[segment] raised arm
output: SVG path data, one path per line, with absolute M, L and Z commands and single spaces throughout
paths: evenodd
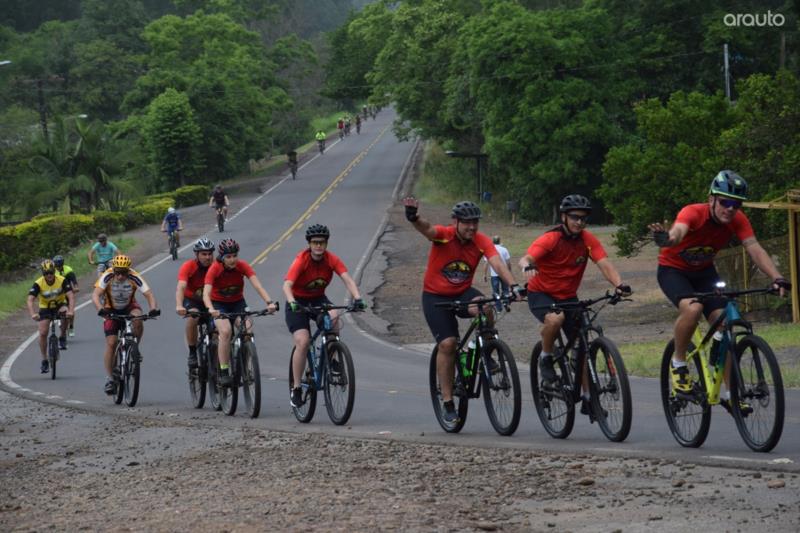
M 411 222 L 415 229 L 425 236 L 428 240 L 433 240 L 436 235 L 436 230 L 433 225 L 418 215 L 419 201 L 413 197 L 408 197 L 403 200 L 403 202 L 405 209 L 405 214 L 408 221 Z
M 666 228 L 666 221 L 664 224 L 658 223 L 649 224 L 648 227 L 653 233 L 653 238 L 657 246 L 662 247 L 668 247 L 675 246 L 680 243 L 687 234 L 689 230 L 688 225 L 683 223 L 675 223 L 668 231 Z

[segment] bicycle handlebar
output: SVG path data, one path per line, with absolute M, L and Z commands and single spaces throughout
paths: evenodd
M 622 301 L 633 301 L 629 298 L 625 298 L 621 295 L 607 291 L 605 295 L 597 298 L 581 300 L 576 302 L 568 302 L 554 303 L 550 305 L 533 307 L 532 310 L 564 310 L 587 309 L 596 304 L 603 301 L 608 300 L 610 305 L 615 305 Z
M 331 310 L 344 310 L 347 312 L 361 312 L 364 310 L 355 308 L 354 304 L 344 305 L 337 305 L 325 303 L 316 305 L 304 305 L 297 302 L 293 302 L 302 310 L 309 313 L 327 312 Z
M 777 294 L 778 291 L 771 287 L 766 288 L 754 289 L 749 289 L 737 291 L 717 291 L 698 293 L 690 293 L 677 296 L 678 300 L 689 298 L 691 298 L 699 302 L 704 299 L 715 297 L 718 298 L 722 297 L 723 298 L 734 299 L 740 296 L 751 294 Z
M 228 313 L 224 313 L 220 312 L 219 318 L 235 318 L 253 316 L 263 316 L 275 313 L 265 309 L 257 311 L 247 311 Z M 276 308 L 275 312 L 279 310 L 279 302 L 270 302 L 270 304 L 274 304 Z
M 138 315 L 109 313 L 104 315 L 103 314 L 103 318 L 114 320 L 141 320 L 143 321 L 157 318 L 157 316 L 151 316 L 147 314 Z
M 436 302 L 433 307 L 437 307 L 453 309 L 462 309 L 472 305 L 481 305 L 491 303 L 501 302 L 507 304 L 517 301 L 526 301 L 524 300 L 516 300 L 510 295 L 505 295 L 501 296 L 496 296 L 465 301 L 456 300 L 449 302 Z

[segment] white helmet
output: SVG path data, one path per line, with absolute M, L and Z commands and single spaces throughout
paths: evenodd
M 173 207 L 169 207 L 167 211 L 168 214 L 171 214 L 175 212 L 175 208 Z

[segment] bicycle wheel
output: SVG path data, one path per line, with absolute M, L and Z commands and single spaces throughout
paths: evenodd
M 222 213 L 218 213 L 217 216 L 217 223 L 219 233 L 224 231 L 224 227 L 225 219 Z
M 777 360 L 771 348 L 764 339 L 755 335 L 745 335 L 736 344 L 736 357 L 734 361 L 735 367 L 731 377 L 731 406 L 738 430 L 745 443 L 754 451 L 768 452 L 776 446 L 781 436 L 784 422 L 785 399 L 781 373 Z
M 232 417 L 236 411 L 238 403 L 239 370 L 237 362 L 238 353 L 231 353 L 229 371 L 231 375 L 231 385 L 227 387 L 220 387 L 219 391 L 221 408 L 224 414 Z M 234 348 L 231 352 L 235 352 Z
M 696 384 L 696 392 L 692 395 L 677 395 L 672 391 L 671 362 L 674 351 L 674 340 L 670 340 L 663 353 L 660 377 L 660 384 L 663 407 L 670 431 L 679 444 L 686 447 L 700 447 L 707 437 L 711 420 L 711 411 L 707 401 L 707 391 L 702 376 L 702 364 L 700 356 L 696 354 L 687 360 L 691 380 Z M 687 350 L 690 354 L 696 349 L 691 342 Z
M 533 398 L 538 416 L 544 428 L 551 437 L 562 439 L 568 437 L 573 428 L 575 417 L 574 403 L 568 395 L 563 387 L 550 385 L 543 386 L 538 377 L 538 365 L 542 347 L 540 340 L 533 348 L 530 361 L 530 381 Z M 567 369 L 564 363 L 564 358 L 559 358 L 554 366 L 556 374 L 559 378 L 559 383 L 566 379 Z
M 51 378 L 52 380 L 56 379 L 56 367 L 59 356 L 59 346 L 57 337 L 54 335 L 50 335 L 48 339 L 48 355 L 50 370 Z
M 206 395 L 206 375 L 204 365 L 207 360 L 207 346 L 201 339 L 197 346 L 197 355 L 198 365 L 195 369 L 188 368 L 188 379 L 191 398 L 193 407 L 200 409 L 204 406 Z
M 127 349 L 123 347 L 118 343 L 115 353 L 115 358 L 113 374 L 114 375 L 115 391 L 113 398 L 115 404 L 121 404 L 123 399 L 124 391 L 123 375 L 124 373 L 124 364 L 127 359 Z
M 483 387 L 485 405 L 491 424 L 500 435 L 509 436 L 513 434 L 517 428 L 520 420 L 521 410 L 521 386 L 517 366 L 511 350 L 502 340 L 493 339 L 485 343 L 483 348 L 485 356 L 492 359 L 495 371 L 491 375 L 490 380 L 487 380 L 483 372 L 483 359 L 479 369 Z
M 255 345 L 252 341 L 248 341 L 243 344 L 240 352 L 241 358 L 240 373 L 243 396 L 246 410 L 251 419 L 259 416 L 261 404 L 261 387 L 259 363 Z
M 338 426 L 346 423 L 351 415 L 354 404 L 355 392 L 355 383 L 354 366 L 349 348 L 342 341 L 333 341 L 327 344 L 326 353 L 328 358 L 325 372 L 324 395 L 328 414 L 331 421 Z M 336 360 L 338 372 L 334 373 L 331 362 Z
M 632 419 L 632 402 L 630 386 L 624 362 L 615 344 L 607 338 L 599 337 L 592 341 L 589 347 L 589 356 L 594 365 L 597 376 L 597 381 L 589 380 L 590 384 L 591 406 L 593 414 L 606 438 L 614 442 L 620 442 L 626 439 L 630 431 Z
M 172 259 L 173 260 L 177 260 L 178 256 L 178 249 L 177 240 L 176 240 L 173 235 L 170 240 L 170 252 Z
M 220 394 L 220 388 L 218 384 L 217 377 L 219 371 L 219 367 L 216 347 L 216 343 L 212 342 L 209 346 L 209 349 L 207 362 L 208 368 L 207 372 L 208 380 L 208 396 L 211 407 L 216 411 L 220 411 L 222 408 Z
M 459 417 L 456 422 L 450 423 L 444 420 L 444 408 L 438 376 L 437 369 L 437 365 L 438 345 L 435 346 L 431 355 L 429 370 L 429 385 L 433 408 L 436 418 L 439 424 L 446 432 L 453 433 L 459 432 L 463 427 L 466 421 L 468 410 L 468 403 L 469 399 L 463 379 L 460 374 L 459 363 L 455 365 L 455 374 L 453 394 L 453 400 Z
M 123 385 L 125 402 L 127 406 L 132 407 L 136 405 L 138 398 L 140 378 L 140 365 L 138 345 L 133 342 L 129 347 L 125 368 L 123 374 Z
M 307 423 L 311 421 L 315 413 L 317 390 L 310 369 L 306 368 L 304 377 L 301 381 L 303 404 L 299 407 L 292 406 L 292 410 L 297 420 L 302 423 Z M 292 361 L 295 350 L 293 347 L 290 358 L 289 381 L 290 393 L 294 383 Z

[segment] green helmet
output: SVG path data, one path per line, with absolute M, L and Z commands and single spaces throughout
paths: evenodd
M 742 177 L 730 170 L 721 170 L 713 180 L 710 185 L 709 194 L 723 196 L 741 200 L 747 200 L 748 184 Z

